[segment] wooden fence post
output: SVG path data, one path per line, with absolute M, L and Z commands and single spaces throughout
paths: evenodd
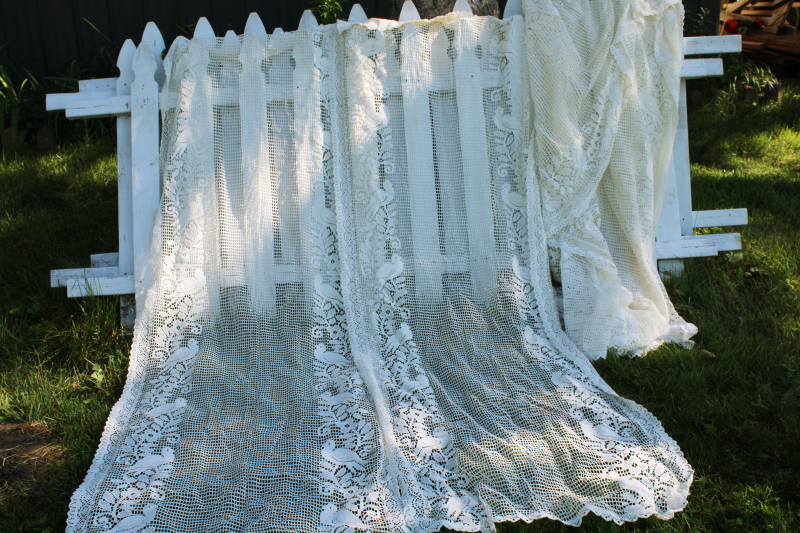
M 144 305 L 146 281 L 152 274 L 148 269 L 148 261 L 155 220 L 159 207 L 160 198 L 159 175 L 159 107 L 158 84 L 155 78 L 158 68 L 153 52 L 147 43 L 142 42 L 137 49 L 133 63 L 135 77 L 131 93 L 132 165 L 132 190 L 134 253 L 134 279 L 135 297 L 137 309 L 142 309 Z
M 119 225 L 119 243 L 118 276 L 134 275 L 133 236 L 133 207 L 132 200 L 133 196 L 131 178 L 131 116 L 119 116 L 117 120 L 118 193 Z M 120 73 L 116 86 L 116 96 L 130 96 L 134 77 L 132 66 L 136 48 L 132 40 L 127 39 L 120 52 L 117 63 Z M 134 321 L 134 301 L 132 295 L 120 295 L 120 314 L 121 324 L 124 329 L 132 329 Z

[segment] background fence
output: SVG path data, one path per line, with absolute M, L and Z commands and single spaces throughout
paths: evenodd
M 9 72 L 29 70 L 36 77 L 61 73 L 69 63 L 82 56 L 93 57 L 102 46 L 111 49 L 118 47 L 128 38 L 138 40 L 147 21 L 154 21 L 161 30 L 168 45 L 180 34 L 191 36 L 194 25 L 200 16 L 206 16 L 220 37 L 230 28 L 240 35 L 250 12 L 257 12 L 269 32 L 276 26 L 288 31 L 296 29 L 303 11 L 308 8 L 308 0 L 0 0 L 0 62 Z M 370 17 L 388 17 L 388 2 L 385 0 L 357 0 Z M 349 13 L 352 1 L 342 1 L 345 13 Z
M 191 36 L 193 26 L 201 15 L 207 17 L 218 35 L 222 36 L 229 28 L 241 35 L 249 12 L 257 12 L 269 32 L 279 26 L 288 31 L 296 29 L 303 11 L 308 8 L 309 0 L 0 0 L 0 64 L 17 78 L 17 72 L 24 77 L 26 68 L 36 77 L 60 74 L 70 62 L 83 56 L 89 58 L 94 57 L 102 46 L 111 49 L 121 46 L 125 39 L 140 36 L 147 21 L 154 21 L 161 30 L 168 46 L 180 34 Z M 719 0 L 683 0 L 689 17 L 698 13 L 703 6 L 711 10 L 706 29 L 702 34 L 714 34 L 719 14 Z M 370 17 L 388 18 L 388 0 L 357 0 Z M 345 13 L 349 13 L 353 0 L 342 1 Z M 501 14 L 507 0 L 499 0 Z

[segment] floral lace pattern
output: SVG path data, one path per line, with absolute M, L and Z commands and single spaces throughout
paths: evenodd
M 153 284 L 137 323 L 129 383 L 112 415 L 88 477 L 73 499 L 68 525 L 69 533 L 144 533 L 219 530 L 326 532 L 493 531 L 495 521 L 553 518 L 575 526 L 590 511 L 616 523 L 654 514 L 666 518 L 684 506 L 692 473 L 677 446 L 648 412 L 614 394 L 560 328 L 547 251 L 555 249 L 566 285 L 574 255 L 616 266 L 598 230 L 608 213 L 586 188 L 598 176 L 625 97 L 611 81 L 591 90 L 590 115 L 552 158 L 539 159 L 550 124 L 542 124 L 543 110 L 532 105 L 531 68 L 558 66 L 576 50 L 551 43 L 531 56 L 527 39 L 537 25 L 557 24 L 569 7 L 541 0 L 525 2 L 529 17 L 504 20 L 457 15 L 382 28 L 374 24 L 324 27 L 285 35 L 177 41 L 167 56 L 167 97 L 163 99 L 162 206 L 155 235 Z M 656 141 L 669 127 L 670 95 L 651 86 L 635 106 L 647 137 Z M 622 65 L 628 52 L 655 54 L 655 48 L 638 48 L 642 35 L 622 34 L 615 65 Z M 571 79 L 577 91 L 586 78 Z

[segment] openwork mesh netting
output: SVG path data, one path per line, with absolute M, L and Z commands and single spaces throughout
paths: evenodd
M 588 511 L 617 522 L 653 515 L 667 518 L 684 507 L 693 472 L 676 445 L 646 410 L 612 392 L 561 328 L 550 265 L 563 286 L 566 331 L 589 354 L 613 345 L 640 350 L 691 330 L 675 315 L 651 264 L 654 212 L 674 130 L 680 47 L 680 4 L 659 6 L 629 1 L 573 1 L 562 4 L 529 0 L 525 20 L 452 16 L 403 24 L 376 20 L 272 36 L 247 34 L 238 38 L 177 40 L 169 52 L 163 110 L 162 207 L 154 232 L 152 286 L 137 319 L 129 378 L 122 398 L 114 409 L 87 479 L 72 499 L 69 532 L 432 532 L 444 527 L 462 531 L 494 531 L 493 522 L 548 517 L 576 525 Z

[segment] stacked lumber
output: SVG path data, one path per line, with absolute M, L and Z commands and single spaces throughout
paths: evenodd
M 800 12 L 800 0 L 740 0 L 731 3 L 723 4 L 721 15 L 721 34 L 742 34 L 742 52 L 748 59 L 760 61 L 770 66 L 775 74 L 781 76 L 788 74 L 787 70 L 796 70 L 800 65 L 800 46 L 796 29 L 790 22 L 797 24 L 797 16 Z
M 747 31 L 760 31 L 775 34 L 783 33 L 787 26 L 787 20 L 796 3 L 800 8 L 800 3 L 793 0 L 774 0 L 770 1 L 746 0 L 739 0 L 734 3 L 723 4 L 723 31 L 730 33 L 737 33 L 740 28 L 747 28 Z

